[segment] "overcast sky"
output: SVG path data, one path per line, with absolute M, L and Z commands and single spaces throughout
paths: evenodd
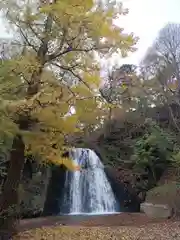
M 132 56 L 124 60 L 126 62 L 130 62 L 138 64 L 141 59 L 145 53 L 148 47 L 150 46 L 157 35 L 159 30 L 168 22 L 175 22 L 180 23 L 180 0 L 124 0 L 125 4 L 129 9 L 129 14 L 123 18 L 123 23 L 120 19 L 119 24 L 122 25 L 122 23 L 126 31 L 134 32 L 140 39 L 138 45 L 138 51 L 132 54 Z
M 157 35 L 159 30 L 168 22 L 180 22 L 180 0 L 123 0 L 125 4 L 129 9 L 129 14 L 119 21 L 120 26 L 124 27 L 126 31 L 133 32 L 140 38 L 139 42 L 137 46 L 138 48 L 137 52 L 133 53 L 130 57 L 122 60 L 118 57 L 113 57 L 113 61 L 123 62 L 121 63 L 127 62 L 137 64 L 143 56 L 149 46 L 150 46 Z M 0 37 L 6 37 L 7 35 L 3 26 L 3 22 L 0 22 Z

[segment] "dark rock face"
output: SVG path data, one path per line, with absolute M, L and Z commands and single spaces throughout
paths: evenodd
M 20 212 L 21 218 L 35 218 L 41 216 L 43 211 L 47 188 L 50 176 L 51 176 L 51 170 L 49 166 L 41 165 L 33 159 L 31 155 L 27 156 L 26 162 L 23 170 L 22 179 L 21 179 L 19 192 L 20 196 Z M 5 174 L 0 176 L 0 194 L 1 194 L 4 182 L 5 182 L 6 178 L 7 169 L 10 162 L 6 162 L 6 164 L 2 166 L 6 169 L 2 168 Z
M 118 209 L 122 212 L 139 212 L 140 210 L 140 206 L 141 200 L 137 194 L 135 190 L 132 186 L 132 182 L 131 182 L 125 178 L 124 177 L 122 174 L 122 171 L 118 171 L 118 169 L 114 169 L 110 167 L 111 168 L 105 168 L 105 170 L 106 174 L 116 198 L 120 205 L 120 209 Z
M 52 173 L 51 178 L 49 182 L 46 199 L 44 207 L 43 214 L 45 216 L 56 215 L 60 213 L 61 200 L 64 194 L 64 188 L 66 173 L 66 168 L 63 166 L 53 166 L 52 169 Z
M 45 201 L 46 197 L 47 188 L 49 180 L 51 173 L 50 168 L 46 166 L 38 166 L 38 164 L 35 164 L 31 163 L 31 171 L 24 172 L 22 181 L 20 186 L 20 190 L 21 204 L 20 203 L 21 218 L 35 218 L 41 216 L 43 211 Z

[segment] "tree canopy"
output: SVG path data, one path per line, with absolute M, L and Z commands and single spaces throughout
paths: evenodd
M 102 117 L 106 112 L 106 104 L 98 92 L 100 81 L 100 67 L 96 55 L 97 53 L 100 57 L 109 56 L 115 52 L 127 52 L 132 50 L 136 39 L 130 35 L 124 34 L 121 28 L 114 24 L 114 20 L 119 14 L 123 14 L 122 5 L 115 2 L 104 5 L 101 1 L 95 4 L 90 0 L 85 2 L 77 1 L 75 5 L 73 1 L 27 1 L 25 2 L 13 0 L 14 1 L 2 1 L 1 6 L 8 21 L 8 26 L 14 35 L 10 45 L 13 51 L 8 52 L 8 48 L 5 48 L 7 58 L 3 59 L 1 66 L 1 95 L 6 111 L 8 111 L 8 122 L 13 126 L 12 135 L 20 131 L 23 135 L 26 147 L 26 151 L 36 155 L 40 154 L 43 160 L 58 162 L 59 157 L 66 147 L 66 136 L 71 133 L 82 130 L 85 125 L 98 123 Z M 31 119 L 27 129 L 18 129 L 16 121 L 22 115 Z M 69 114 L 73 106 L 75 113 Z

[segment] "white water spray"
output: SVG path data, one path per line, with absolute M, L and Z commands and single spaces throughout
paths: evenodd
M 76 148 L 70 152 L 70 156 L 74 161 L 74 163 L 82 167 L 82 171 L 67 172 L 66 178 L 65 189 L 64 205 L 66 205 L 65 212 L 71 214 L 107 214 L 116 212 L 117 203 L 109 182 L 104 171 L 104 167 L 98 156 L 97 156 L 93 150 L 87 149 Z

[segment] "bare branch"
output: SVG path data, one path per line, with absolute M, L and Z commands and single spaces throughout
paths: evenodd
M 90 87 L 81 77 L 81 76 L 76 73 L 71 69 L 73 68 L 62 66 L 55 62 L 54 62 L 51 64 L 61 69 L 71 73 L 71 74 L 81 82 L 89 89 L 90 89 Z
M 28 38 L 23 31 L 19 25 L 15 23 L 15 24 L 18 28 L 20 32 L 23 37 L 27 47 L 27 44 L 30 48 L 31 47 L 36 53 L 37 51 L 36 47 L 32 44 L 30 42 L 28 39 Z
M 171 79 L 171 78 L 175 78 L 178 83 L 178 88 L 180 91 L 180 37 L 180 24 L 173 23 L 175 24 L 168 24 L 163 28 L 161 29 L 157 38 L 152 46 L 148 51 L 145 57 L 142 62 L 145 66 L 154 65 L 154 75 L 157 75 L 159 69 L 160 69 L 167 72 L 164 76 L 164 83 L 167 84 L 167 81 Z
M 82 52 L 86 53 L 94 51 L 106 49 L 108 47 L 106 46 L 107 47 L 103 46 L 102 48 L 95 46 L 92 47 L 88 49 L 84 48 L 85 49 L 81 48 L 83 49 L 79 48 L 72 48 L 70 45 L 67 49 L 61 52 L 54 53 L 47 56 L 46 61 L 47 62 L 49 62 L 68 53 L 71 52 Z

